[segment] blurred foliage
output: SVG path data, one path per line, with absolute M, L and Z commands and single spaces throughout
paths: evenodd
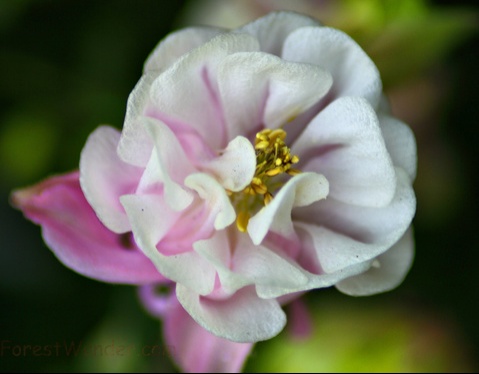
M 310 308 L 316 314 L 312 314 L 312 334 L 305 338 L 296 337 L 289 331 L 283 331 L 278 337 L 267 343 L 259 343 L 246 366 L 256 372 L 379 372 L 473 372 L 475 367 L 471 359 L 471 352 L 463 337 L 455 330 L 455 324 L 435 312 L 384 300 L 379 303 L 375 300 L 359 302 L 355 299 L 333 299 L 311 303 Z
M 393 109 L 413 127 L 418 142 L 419 166 L 417 183 L 418 211 L 415 221 L 416 257 L 412 270 L 401 287 L 391 293 L 361 300 L 344 296 L 333 290 L 320 290 L 308 294 L 316 331 L 310 341 L 290 340 L 287 330 L 276 339 L 258 344 L 247 366 L 248 370 L 405 371 L 477 371 L 478 365 L 470 359 L 479 356 L 479 334 L 477 293 L 479 252 L 476 213 L 479 209 L 477 161 L 479 149 L 478 61 L 477 6 L 472 10 L 467 1 L 375 0 L 264 1 L 224 0 L 220 3 L 244 7 L 222 15 L 229 28 L 243 16 L 243 23 L 259 16 L 270 6 L 286 9 L 294 6 L 329 25 L 342 28 L 358 40 L 378 64 L 391 94 Z M 2 244 L 0 255 L 0 340 L 12 345 L 44 345 L 71 342 L 89 347 L 162 345 L 160 323 L 145 314 L 138 303 L 134 288 L 108 285 L 79 276 L 58 262 L 42 241 L 40 230 L 7 204 L 10 191 L 48 176 L 77 168 L 80 152 L 90 132 L 101 123 L 122 127 L 128 95 L 140 77 L 143 63 L 152 49 L 167 33 L 184 24 L 202 23 L 206 14 L 211 19 L 223 9 L 207 7 L 203 0 L 181 1 L 127 0 L 0 0 L 0 175 L 0 212 Z M 127 355 L 53 355 L 45 357 L 4 355 L 0 359 L 1 371 L 95 372 L 132 371 L 161 372 L 175 370 L 167 356 L 159 355 L 146 357 L 136 350 Z

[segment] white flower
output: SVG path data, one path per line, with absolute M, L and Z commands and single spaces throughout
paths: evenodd
M 103 224 L 115 234 L 133 233 L 136 244 L 164 277 L 176 283 L 176 295 L 183 308 L 202 326 L 215 335 L 236 342 L 254 342 L 271 338 L 281 331 L 287 321 L 281 305 L 297 296 L 298 292 L 335 285 L 340 291 L 353 295 L 367 295 L 392 289 L 402 281 L 413 260 L 413 243 L 410 226 L 415 210 L 415 198 L 412 186 L 416 170 L 416 152 L 413 134 L 407 126 L 391 116 L 382 93 L 380 76 L 374 64 L 355 42 L 342 32 L 322 26 L 312 19 L 293 13 L 280 12 L 271 14 L 232 32 L 205 28 L 189 28 L 173 33 L 159 44 L 145 63 L 144 74 L 129 98 L 125 123 L 121 133 L 109 127 L 100 127 L 90 137 L 82 153 L 80 168 L 80 180 L 83 192 Z

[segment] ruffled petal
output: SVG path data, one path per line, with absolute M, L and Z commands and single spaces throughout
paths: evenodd
M 246 187 L 251 181 L 254 175 L 256 166 L 256 156 L 254 148 L 250 141 L 241 136 L 238 136 L 230 142 L 225 150 L 221 152 L 219 157 L 215 158 L 210 162 L 203 166 L 202 169 L 209 172 L 216 177 L 223 187 L 231 191 L 240 191 Z
M 210 239 L 199 241 L 194 244 L 195 250 L 216 267 L 223 291 L 227 294 L 231 294 L 245 286 L 252 285 L 283 289 L 300 288 L 309 280 L 298 267 L 285 258 L 265 247 L 254 245 L 248 236 L 240 233 L 234 227 L 229 233 L 222 231 L 218 232 Z
M 291 216 L 291 212 L 294 207 L 306 206 L 321 199 L 325 199 L 329 191 L 329 186 L 328 181 L 324 176 L 314 173 L 302 173 L 289 180 L 280 190 L 270 203 L 249 220 L 247 230 L 254 244 L 259 245 L 270 230 L 285 237 L 291 236 L 294 232 Z
M 218 66 L 227 55 L 237 52 L 258 50 L 259 46 L 254 38 L 245 34 L 221 34 L 184 56 L 157 78 L 153 83 L 151 89 L 151 99 L 156 111 L 155 118 L 159 119 L 168 125 L 172 121 L 180 121 L 186 124 L 196 131 L 205 140 L 212 149 L 220 149 L 225 147 L 227 143 L 222 105 L 218 95 L 217 80 L 216 76 Z
M 320 67 L 308 64 L 291 63 L 283 60 L 278 57 L 262 52 L 251 52 L 247 53 L 236 53 L 226 57 L 219 67 L 218 72 L 218 86 L 222 102 L 224 103 L 224 110 L 229 137 L 244 135 L 250 137 L 264 127 L 275 128 L 284 125 L 309 108 L 326 94 L 331 87 L 332 79 L 329 73 Z
M 176 290 L 178 299 L 181 304 L 197 323 L 216 336 L 240 343 L 256 342 L 269 339 L 275 336 L 285 327 L 286 317 L 277 301 L 273 299 L 266 300 L 259 298 L 251 287 L 243 288 L 228 298 L 215 300 L 201 297 L 190 289 L 178 284 Z
M 177 61 L 182 56 L 192 50 L 202 45 L 224 31 L 220 29 L 207 27 L 190 27 L 171 33 L 156 46 L 147 59 L 144 65 L 144 73 L 153 72 L 158 75 Z
M 153 147 L 153 143 L 148 133 L 142 123 L 141 117 L 145 115 L 146 109 L 150 100 L 150 91 L 151 85 L 157 74 L 150 73 L 142 76 L 140 80 L 131 93 L 128 98 L 126 113 L 120 140 L 118 147 L 118 154 L 123 161 L 136 166 L 145 167 L 150 158 Z
M 212 177 L 207 174 L 197 173 L 191 175 L 186 178 L 185 183 L 186 186 L 196 191 L 202 200 L 204 208 L 213 219 L 214 223 L 214 228 L 217 230 L 221 230 L 233 223 L 236 217 L 236 213 L 224 188 Z
M 273 12 L 250 23 L 232 32 L 244 33 L 248 33 L 254 36 L 258 39 L 262 51 L 278 56 L 280 56 L 283 48 L 283 43 L 290 33 L 299 28 L 309 26 L 319 26 L 318 22 L 312 18 L 292 12 Z
M 151 137 L 155 146 L 154 152 L 158 158 L 158 165 L 161 171 L 161 175 L 164 186 L 164 191 L 165 199 L 174 210 L 181 211 L 190 205 L 193 200 L 193 195 L 182 186 L 186 177 L 195 171 L 195 169 L 186 156 L 174 133 L 165 125 L 159 121 L 144 117 L 144 125 Z
M 389 153 L 395 166 L 403 168 L 407 173 L 412 181 L 415 179 L 417 166 L 417 152 L 415 138 L 411 129 L 405 124 L 399 120 L 390 116 L 384 114 L 380 114 L 379 119 L 386 146 Z
M 144 284 L 164 281 L 164 279 L 151 262 L 136 246 L 129 234 L 118 235 L 109 230 L 100 222 L 84 196 L 79 183 L 79 173 L 74 173 L 53 177 L 29 188 L 15 191 L 12 195 L 12 204 L 23 211 L 26 217 L 42 227 L 43 238 L 48 246 L 63 264 L 75 271 L 85 276 L 106 282 L 132 284 Z
M 294 212 L 295 225 L 305 230 L 311 235 L 320 265 L 325 273 L 331 273 L 358 263 L 370 261 L 390 248 L 400 239 L 409 226 L 415 213 L 415 197 L 407 174 L 401 169 L 397 169 L 398 179 L 398 184 L 394 198 L 388 206 L 379 208 L 370 208 L 350 205 L 338 202 L 333 199 L 327 199 L 311 206 L 299 209 Z
M 379 256 L 373 261 L 369 270 L 359 275 L 341 281 L 335 286 L 342 292 L 354 296 L 365 296 L 388 291 L 393 289 L 402 283 L 412 264 L 414 255 L 414 242 L 412 234 L 412 229 L 409 229 L 395 245 L 384 253 Z
M 253 343 L 237 343 L 214 335 L 206 330 L 195 322 L 179 303 L 175 300 L 170 307 L 164 319 L 164 331 L 166 344 L 169 349 L 174 360 L 184 372 L 195 372 L 199 373 L 208 372 L 214 373 L 218 372 L 231 373 L 240 372 L 253 346 Z
M 131 226 L 119 199 L 121 195 L 133 193 L 136 189 L 143 169 L 124 163 L 118 156 L 116 151 L 120 137 L 119 131 L 111 127 L 101 126 L 90 135 L 81 154 L 80 163 L 80 183 L 86 198 L 95 211 L 102 223 L 115 233 L 123 233 L 131 231 Z
M 330 183 L 330 192 L 329 197 L 350 204 L 374 207 L 386 206 L 393 198 L 396 186 L 396 178 L 393 164 L 383 138 L 376 113 L 364 99 L 347 97 L 338 99 L 325 108 L 308 126 L 291 148 L 292 153 L 299 155 L 300 161 L 297 167 L 304 171 L 311 171 L 323 174 Z
M 333 85 L 329 96 L 331 100 L 343 96 L 357 96 L 362 97 L 369 101 L 374 108 L 378 106 L 382 90 L 382 85 L 378 69 L 372 61 L 355 41 L 342 31 L 326 27 L 304 27 L 291 33 L 285 41 L 282 56 L 286 60 L 298 62 L 309 63 L 320 66 L 330 72 L 333 77 Z
M 164 276 L 175 282 L 181 283 L 194 290 L 199 294 L 204 295 L 211 293 L 214 287 L 215 275 L 215 269 L 205 260 L 194 251 L 186 252 L 169 256 L 163 254 L 158 250 L 157 246 L 166 235 L 174 233 L 174 225 L 180 225 L 181 212 L 175 211 L 163 200 L 162 196 L 152 195 L 124 195 L 121 199 L 132 225 L 133 233 L 138 246 Z

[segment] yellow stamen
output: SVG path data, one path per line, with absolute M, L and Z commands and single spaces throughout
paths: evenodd
M 299 163 L 299 156 L 291 154 L 290 148 L 285 144 L 286 132 L 282 129 L 265 129 L 255 135 L 256 166 L 255 174 L 249 185 L 245 187 L 242 191 L 233 193 L 227 192 L 236 208 L 237 212 L 236 224 L 239 231 L 246 232 L 250 216 L 258 211 L 262 205 L 267 206 L 274 198 L 272 192 L 283 185 L 283 180 L 276 180 L 272 183 L 270 180 L 281 174 L 287 174 L 291 176 L 299 174 L 300 170 L 292 168 L 292 164 Z
M 246 211 L 240 211 L 237 216 L 236 223 L 237 227 L 240 232 L 246 232 L 248 223 L 250 218 L 250 214 Z

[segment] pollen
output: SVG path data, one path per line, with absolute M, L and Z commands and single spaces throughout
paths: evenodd
M 280 175 L 285 174 L 292 176 L 299 174 L 301 171 L 291 167 L 300 161 L 298 155 L 292 155 L 290 149 L 285 142 L 287 134 L 283 129 L 264 129 L 256 134 L 254 147 L 256 154 L 256 167 L 254 176 L 249 185 L 245 187 L 242 191 L 229 194 L 232 201 L 236 207 L 237 212 L 237 217 L 236 224 L 239 231 L 245 232 L 250 218 L 256 211 L 267 205 L 272 201 L 274 197 L 273 193 L 284 184 L 284 179 L 277 179 Z

